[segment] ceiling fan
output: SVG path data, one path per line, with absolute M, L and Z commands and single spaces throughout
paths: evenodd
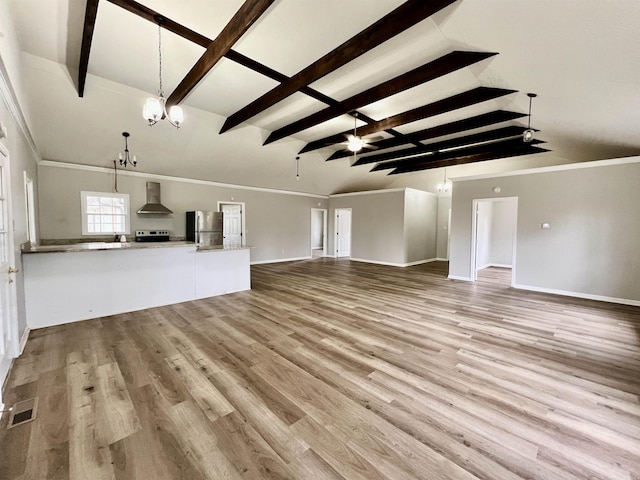
M 383 136 L 377 136 L 366 139 L 362 137 L 357 135 L 357 121 L 358 113 L 354 111 L 353 115 L 354 119 L 354 129 L 353 134 L 346 135 L 347 141 L 341 143 L 341 145 L 345 145 L 347 150 L 351 151 L 354 155 L 354 160 L 357 156 L 357 153 L 364 149 L 369 150 L 378 150 L 378 147 L 369 144 L 383 139 Z

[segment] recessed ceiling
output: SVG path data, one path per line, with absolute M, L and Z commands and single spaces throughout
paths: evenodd
M 273 132 L 326 108 L 327 104 L 303 92 L 292 95 L 220 135 L 227 119 L 280 84 L 226 57 L 219 61 L 184 99 L 185 123 L 178 131 L 165 124 L 148 127 L 140 112 L 145 98 L 158 92 L 157 26 L 106 0 L 99 0 L 83 98 L 78 97 L 77 81 L 86 2 L 81 0 L 36 1 L 10 0 L 11 14 L 23 55 L 25 85 L 31 109 L 31 127 L 43 159 L 107 167 L 120 147 L 121 131 L 131 131 L 130 146 L 140 160 L 139 171 L 240 184 L 327 194 L 362 189 L 409 186 L 433 190 L 442 177 L 441 170 L 388 176 L 389 170 L 370 172 L 372 164 L 352 167 L 353 157 L 325 161 L 344 146 L 329 146 L 301 155 L 301 181 L 295 181 L 295 157 L 308 143 L 353 129 L 353 118 L 345 113 L 262 146 Z M 511 159 L 485 160 L 478 164 L 449 167 L 448 177 L 640 154 L 638 91 L 640 64 L 635 59 L 635 27 L 640 19 L 640 5 L 629 4 L 623 9 L 608 2 L 582 0 L 578 9 L 573 2 L 512 0 L 458 0 L 308 85 L 320 95 L 338 103 L 457 50 L 499 54 L 359 107 L 363 125 L 434 103 L 479 87 L 503 88 L 518 92 L 394 126 L 392 131 L 381 133 L 386 140 L 500 110 L 526 115 L 528 106 L 527 92 L 536 92 L 531 121 L 548 152 L 525 156 L 519 149 Z M 275 0 L 232 47 L 235 52 L 290 78 L 403 4 L 405 0 L 322 0 Z M 156 0 L 139 3 L 210 39 L 214 40 L 245 2 L 240 0 L 221 2 Z M 163 82 L 168 97 L 206 49 L 164 29 L 163 34 Z M 426 145 L 510 126 L 526 126 L 527 116 L 419 141 Z M 418 148 L 415 142 L 391 148 Z

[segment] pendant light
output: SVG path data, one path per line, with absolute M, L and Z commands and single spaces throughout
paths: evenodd
M 298 155 L 296 158 L 296 180 L 298 181 L 300 180 L 299 169 L 299 162 L 300 158 Z
M 347 146 L 348 150 L 349 150 L 355 154 L 363 148 L 364 144 L 363 140 L 357 135 L 357 120 L 358 114 L 356 111 L 353 116 L 354 116 L 354 131 L 353 135 L 348 138 L 348 142 Z
M 155 18 L 158 24 L 158 47 L 159 69 L 159 89 L 157 98 L 148 98 L 143 108 L 143 116 L 148 121 L 148 125 L 152 126 L 162 119 L 167 119 L 171 125 L 179 128 L 184 119 L 182 108 L 176 105 L 170 107 L 167 113 L 166 102 L 164 96 L 162 80 L 162 36 L 161 38 L 162 25 L 165 21 L 164 17 L 156 16 Z
M 131 159 L 130 154 L 128 147 L 128 138 L 131 134 L 128 132 L 122 132 L 122 136 L 124 137 L 125 141 L 125 147 L 124 152 L 118 153 L 119 164 L 126 168 L 128 164 L 132 165 L 133 167 L 137 167 L 137 158 L 134 154 Z
M 535 131 L 531 127 L 531 113 L 532 99 L 538 96 L 534 93 L 528 93 L 527 95 L 529 98 L 529 109 L 528 124 L 527 129 L 523 133 L 523 140 L 526 144 L 532 142 L 534 135 Z
M 450 189 L 451 184 L 447 179 L 446 170 L 446 166 L 444 169 L 444 180 L 443 182 L 438 184 L 437 187 L 437 191 L 440 193 L 447 193 Z

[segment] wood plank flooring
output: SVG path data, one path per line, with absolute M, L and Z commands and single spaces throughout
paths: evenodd
M 8 404 L 38 396 L 38 415 L 35 421 L 6 430 L 7 413 L 0 424 L 0 479 L 144 480 L 253 479 L 467 479 L 640 480 L 640 308 L 518 291 L 496 282 L 465 283 L 446 279 L 446 262 L 399 269 L 320 257 L 309 261 L 252 266 L 253 290 L 245 292 L 34 331 L 10 375 L 5 393 Z

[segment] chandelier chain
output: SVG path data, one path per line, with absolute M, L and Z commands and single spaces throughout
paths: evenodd
M 158 39 L 159 37 L 158 46 L 159 68 L 159 95 L 161 96 L 165 96 L 163 95 L 162 70 L 162 37 L 161 32 L 162 28 L 160 22 L 158 25 Z

